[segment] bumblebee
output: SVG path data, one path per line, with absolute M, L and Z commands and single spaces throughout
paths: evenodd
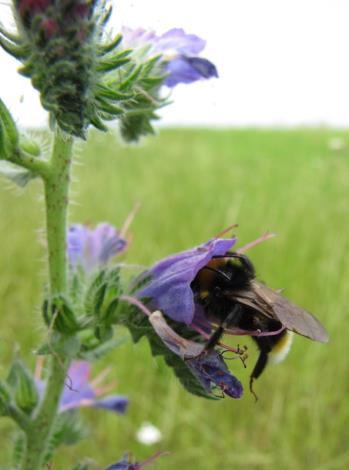
M 233 334 L 248 332 L 257 345 L 260 353 L 250 377 L 250 389 L 253 394 L 253 381 L 261 375 L 269 361 L 274 362 L 280 362 L 287 354 L 291 345 L 294 332 L 316 341 L 328 342 L 328 335 L 325 329 L 313 315 L 292 303 L 280 294 L 257 280 L 254 266 L 247 256 L 236 252 L 228 252 L 224 255 L 215 257 L 203 268 L 199 271 L 191 285 L 194 295 L 195 301 L 202 306 L 208 320 L 218 327 L 206 344 L 206 350 L 211 349 L 219 343 L 220 339 L 225 332 Z

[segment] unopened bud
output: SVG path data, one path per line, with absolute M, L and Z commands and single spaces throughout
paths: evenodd
M 7 159 L 11 158 L 12 154 L 16 151 L 18 142 L 18 133 L 17 128 L 13 119 L 9 111 L 2 100 L 0 98 L 0 159 Z
M 38 143 L 34 140 L 26 136 L 22 136 L 20 142 L 20 149 L 24 151 L 25 153 L 29 154 L 34 157 L 39 157 L 41 153 L 41 149 Z
M 3 416 L 7 415 L 7 411 L 9 406 L 11 402 L 11 391 L 8 385 L 5 381 L 1 380 L 0 381 L 0 416 L 2 415 Z
M 29 414 L 31 413 L 38 403 L 39 399 L 38 391 L 35 383 L 34 379 L 29 371 L 22 362 L 18 359 L 16 359 L 11 368 L 9 376 L 8 381 L 14 391 L 14 394 L 16 405 L 24 411 Z
M 81 328 L 75 316 L 74 312 L 67 299 L 62 295 L 58 295 L 50 299 L 45 299 L 43 306 L 43 315 L 45 322 L 48 326 L 53 326 L 53 328 L 63 334 L 73 334 Z

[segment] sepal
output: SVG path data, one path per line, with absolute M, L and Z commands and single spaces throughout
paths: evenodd
M 41 153 L 41 148 L 37 141 L 30 137 L 26 135 L 21 135 L 20 138 L 19 146 L 20 150 L 29 155 L 33 157 L 40 157 L 42 152 Z
M 8 109 L 0 97 L 0 159 L 9 159 L 12 157 L 13 153 L 17 151 L 19 136 L 17 128 L 15 123 Z
M 63 334 L 68 335 L 72 335 L 81 329 L 81 326 L 78 321 L 75 315 L 73 308 L 70 303 L 68 299 L 62 294 L 58 294 L 51 298 L 44 300 L 42 308 L 43 317 L 46 325 Z
M 119 297 L 122 291 L 119 266 L 109 269 L 107 268 L 100 271 L 93 279 L 86 292 L 84 303 L 84 309 L 87 315 L 93 317 L 95 320 L 97 327 L 110 327 L 115 321 L 115 316 L 117 308 L 119 304 Z
M 63 335 L 55 330 L 50 336 L 48 341 L 40 346 L 35 352 L 36 355 L 57 355 L 60 357 L 68 357 L 72 359 L 78 356 L 80 350 L 81 344 L 80 338 L 76 335 Z
M 86 361 L 91 362 L 95 361 L 101 358 L 107 354 L 114 350 L 122 344 L 127 341 L 128 338 L 125 336 L 112 339 L 101 343 L 101 342 L 97 340 L 95 334 L 89 333 L 82 342 L 81 350 L 79 354 L 79 358 Z
M 4 416 L 8 415 L 8 413 L 9 407 L 12 401 L 12 398 L 11 393 L 12 393 L 11 389 L 9 385 L 6 381 L 0 380 L 0 416 Z
M 37 405 L 39 401 L 39 396 L 36 384 L 33 376 L 20 359 L 15 359 L 15 360 L 11 367 L 7 380 L 7 382 L 12 390 L 14 395 L 14 400 L 17 406 L 26 413 L 30 415 Z

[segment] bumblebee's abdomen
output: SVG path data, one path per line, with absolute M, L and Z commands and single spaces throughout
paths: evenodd
M 280 337 L 273 347 L 269 354 L 269 359 L 271 363 L 278 363 L 282 361 L 287 355 L 292 345 L 294 335 L 292 331 L 285 330 L 284 334 Z
M 281 362 L 285 358 L 289 351 L 291 346 L 293 337 L 293 333 L 287 330 L 284 330 L 278 334 L 269 336 L 257 337 L 252 337 L 257 344 L 259 349 L 260 353 L 259 357 L 251 375 L 251 379 L 257 379 L 261 374 L 265 368 L 268 362 L 275 363 Z

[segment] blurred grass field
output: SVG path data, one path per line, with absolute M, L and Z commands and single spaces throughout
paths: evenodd
M 102 411 L 82 410 L 91 428 L 91 437 L 74 448 L 62 447 L 53 466 L 54 470 L 69 469 L 81 457 L 88 456 L 105 465 L 118 459 L 127 450 L 131 450 L 140 461 L 161 448 L 172 453 L 158 460 L 155 467 L 160 470 L 293 469 L 331 470 L 349 468 L 349 365 L 347 347 L 349 288 L 349 132 L 324 130 L 263 131 L 251 130 L 162 130 L 158 137 L 149 139 L 139 146 L 128 148 L 120 145 L 115 137 L 94 134 L 88 144 L 79 148 L 79 163 L 74 169 L 73 202 L 70 221 L 90 222 L 109 221 L 119 226 L 137 201 L 143 204 L 132 226 L 133 242 L 127 257 L 127 262 L 147 265 L 166 255 L 201 243 L 233 223 L 240 223 L 236 232 L 243 245 L 269 230 L 279 235 L 249 252 L 257 268 L 259 277 L 275 288 L 286 287 L 286 296 L 316 314 L 329 330 L 331 340 L 327 345 L 317 344 L 298 336 L 288 357 L 281 365 L 269 367 L 255 385 L 260 400 L 256 403 L 248 391 L 248 377 L 256 358 L 255 348 L 248 339 L 237 338 L 236 342 L 249 344 L 248 370 L 243 370 L 240 361 L 232 361 L 231 368 L 244 383 L 247 392 L 239 402 L 227 398 L 216 403 L 186 393 L 160 359 L 154 360 L 145 341 L 135 346 L 127 341 L 97 367 L 111 365 L 118 384 L 116 392 L 129 395 L 131 403 L 127 416 L 119 417 Z M 45 266 L 41 237 L 43 209 L 40 182 L 33 182 L 27 191 L 18 191 L 2 181 L 0 189 L 0 235 L 1 251 L 0 276 L 1 376 L 5 374 L 16 347 L 20 342 L 22 353 L 34 365 L 32 350 L 42 335 L 39 319 L 40 289 L 44 280 Z M 151 448 L 136 442 L 135 433 L 144 420 L 158 426 L 163 434 L 163 441 Z M 7 469 L 13 428 L 8 420 L 0 422 L 0 469 Z M 342 138 L 345 144 L 341 151 L 329 150 L 328 143 L 333 136 Z

